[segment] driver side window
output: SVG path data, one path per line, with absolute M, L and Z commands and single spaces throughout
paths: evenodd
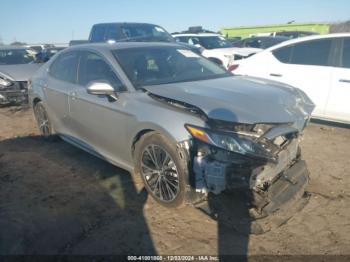
M 117 91 L 125 91 L 121 82 L 112 69 L 109 64 L 107 64 L 103 58 L 99 55 L 95 53 L 86 51 L 82 52 L 80 62 L 78 76 L 78 83 L 83 86 L 87 86 L 90 82 L 97 81 L 106 82 L 110 84 Z

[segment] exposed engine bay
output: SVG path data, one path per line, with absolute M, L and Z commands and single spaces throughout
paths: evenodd
M 308 171 L 305 163 L 300 157 L 300 153 L 299 142 L 302 135 L 290 125 L 260 125 L 260 128 L 250 129 L 254 132 L 247 131 L 247 126 L 244 127 L 245 131 L 226 132 L 227 130 L 221 130 L 217 132 L 225 132 L 234 137 L 238 134 L 241 134 L 240 139 L 244 141 L 248 135 L 253 142 L 250 145 L 251 153 L 247 148 L 245 152 L 239 152 L 234 148 L 228 148 L 224 149 L 217 145 L 212 145 L 197 138 L 190 142 L 192 167 L 194 179 L 195 180 L 191 182 L 197 193 L 202 194 L 207 196 L 210 193 L 218 195 L 226 191 L 238 191 L 248 195 L 250 207 L 254 209 L 254 214 L 255 218 L 263 217 L 272 214 L 292 199 L 299 198 L 304 194 L 308 181 Z M 235 142 L 243 147 L 237 135 Z M 284 130 L 287 133 L 276 132 L 276 129 Z M 277 137 L 270 137 L 272 133 L 277 134 Z M 252 152 L 255 147 L 255 153 Z

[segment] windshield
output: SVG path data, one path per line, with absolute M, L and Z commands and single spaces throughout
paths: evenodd
M 223 48 L 227 48 L 232 47 L 232 43 L 228 41 L 222 37 L 218 36 L 209 36 L 205 37 L 198 37 L 199 44 L 206 49 L 212 49 Z
M 0 50 L 0 65 L 6 65 L 25 64 L 32 63 L 34 60 L 34 54 L 33 54 L 27 51 L 29 50 L 23 49 L 10 49 L 6 50 Z
M 123 25 L 121 28 L 122 32 L 127 39 L 127 40 L 131 40 L 158 41 L 173 42 L 174 40 L 170 34 L 162 28 L 158 26 L 154 25 L 146 24 L 139 24 L 137 25 Z
M 133 84 L 137 88 L 147 85 L 154 85 L 181 82 L 200 80 L 217 78 L 222 77 L 231 76 L 233 75 L 216 64 L 206 59 L 187 49 L 183 49 L 176 47 L 145 47 L 143 48 L 135 48 L 114 50 L 113 53 L 121 66 Z

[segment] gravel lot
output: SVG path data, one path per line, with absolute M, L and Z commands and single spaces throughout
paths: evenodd
M 175 255 L 262 254 L 350 254 L 350 129 L 312 124 L 307 128 L 302 144 L 303 158 L 307 161 L 311 175 L 309 190 L 311 197 L 309 202 L 304 208 L 285 224 L 277 229 L 261 235 L 240 234 L 220 223 L 211 219 L 193 206 L 175 210 L 165 209 L 156 204 L 143 190 L 141 181 L 126 172 L 80 150 L 62 141 L 52 142 L 44 142 L 38 135 L 31 111 L 14 107 L 0 109 L 0 254 L 154 254 Z

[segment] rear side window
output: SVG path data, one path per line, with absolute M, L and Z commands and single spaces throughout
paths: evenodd
M 285 63 L 289 63 L 290 61 L 291 56 L 292 52 L 293 46 L 286 46 L 273 51 L 273 54 L 280 62 Z
M 96 81 L 108 82 L 110 84 L 114 87 L 116 91 L 125 91 L 121 90 L 122 84 L 121 82 L 112 69 L 109 64 L 107 64 L 103 58 L 99 55 L 95 53 L 91 52 L 83 52 L 81 58 L 79 68 L 79 75 L 78 84 L 85 86 L 91 82 Z
M 343 44 L 342 61 L 342 67 L 349 68 L 350 68 L 350 38 L 345 38 Z
M 189 37 L 176 37 L 176 39 L 178 42 L 189 43 Z
M 297 44 L 294 45 L 292 56 L 290 62 L 293 64 L 308 65 L 325 66 L 329 65 L 329 57 L 331 48 L 331 44 L 332 40 L 330 39 L 323 39 L 321 40 L 309 41 Z
M 245 42 L 244 46 L 246 47 L 257 48 L 262 48 L 261 45 L 261 41 L 258 39 L 249 39 Z
M 105 26 L 99 25 L 101 26 L 94 26 L 92 30 L 91 41 L 92 42 L 104 42 L 104 39 L 106 31 L 106 26 Z
M 69 53 L 65 53 L 59 56 L 53 63 L 50 68 L 50 75 L 55 78 L 66 82 L 72 83 L 76 83 L 77 69 L 78 62 L 79 58 L 79 56 L 78 52 L 71 52 Z

